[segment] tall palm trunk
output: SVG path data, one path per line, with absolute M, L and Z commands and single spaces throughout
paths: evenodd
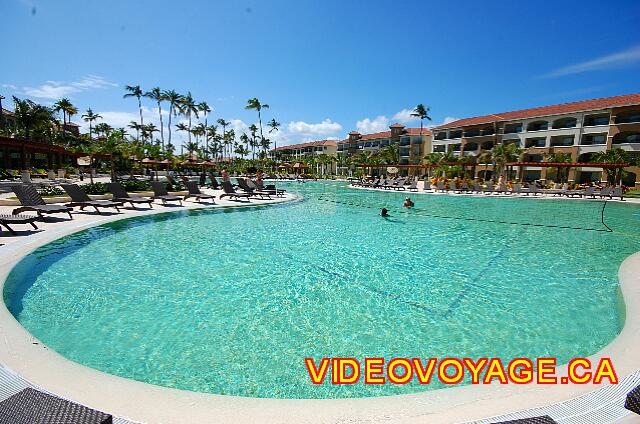
M 165 143 L 164 142 L 164 130 L 162 114 L 161 106 L 161 102 L 159 101 L 156 103 L 158 104 L 159 118 L 160 125 L 161 139 L 161 147 L 164 154 Z

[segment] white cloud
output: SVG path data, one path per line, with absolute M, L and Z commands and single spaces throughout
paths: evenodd
M 45 99 L 58 99 L 69 96 L 73 94 L 89 90 L 100 89 L 111 87 L 117 87 L 117 84 L 108 81 L 102 77 L 94 75 L 89 75 L 78 81 L 71 82 L 49 81 L 36 87 L 23 87 L 22 91 L 29 96 Z
M 626 50 L 615 53 L 584 62 L 566 66 L 556 69 L 542 76 L 543 78 L 548 78 L 564 76 L 593 71 L 624 67 L 640 62 L 640 46 L 636 46 Z
M 448 117 L 445 117 L 442 123 L 443 124 L 447 124 L 458 120 L 462 118 L 459 118 L 447 116 Z
M 319 136 L 337 133 L 343 129 L 342 125 L 329 119 L 325 119 L 319 123 L 309 123 L 302 121 L 293 121 L 288 124 L 288 132 L 293 135 L 314 136 Z
M 12 84 L 1 84 L 0 87 L 13 90 L 17 90 L 18 88 L 18 87 Z
M 367 118 L 357 121 L 356 125 L 357 129 L 360 133 L 369 133 L 387 131 L 389 126 L 389 120 L 384 116 L 378 116 L 373 119 Z
M 402 110 L 396 113 L 392 118 L 393 121 L 395 121 L 403 123 L 407 123 L 419 120 L 419 117 L 410 115 L 413 113 L 414 109 L 402 109 Z

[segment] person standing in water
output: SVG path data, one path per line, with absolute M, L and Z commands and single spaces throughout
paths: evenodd
M 382 208 L 381 212 L 381 216 L 384 217 L 389 217 L 390 215 L 388 214 L 388 210 L 386 208 Z
M 403 208 L 412 208 L 415 206 L 414 202 L 409 198 L 411 197 L 406 197 L 406 198 L 403 204 Z

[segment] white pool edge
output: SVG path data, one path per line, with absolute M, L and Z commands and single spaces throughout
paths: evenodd
M 477 419 L 559 402 L 578 396 L 600 387 L 595 385 L 519 386 L 514 385 L 464 386 L 404 395 L 372 398 L 303 400 L 287 399 L 260 399 L 198 393 L 156 386 L 107 374 L 68 360 L 46 347 L 17 322 L 3 303 L 0 309 L 0 361 L 29 381 L 51 392 L 97 409 L 145 423 L 237 423 L 356 423 L 363 422 L 424 423 L 428 416 L 428 423 L 452 423 Z M 625 302 L 626 320 L 621 333 L 602 350 L 589 358 L 594 362 L 601 357 L 611 358 L 620 378 L 640 369 L 640 257 L 640 251 L 625 259 L 619 269 L 620 290 Z M 54 240 L 93 226 L 130 217 L 113 215 L 108 217 L 98 216 L 92 222 L 60 224 L 54 229 L 31 235 L 2 248 L 0 262 L 0 290 L 14 265 L 33 250 Z M 164 213 L 170 211 L 157 209 L 149 213 Z M 567 370 L 561 368 L 561 375 Z

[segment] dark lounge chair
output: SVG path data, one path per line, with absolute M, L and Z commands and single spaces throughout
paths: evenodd
M 244 192 L 249 194 L 255 197 L 260 197 L 261 199 L 268 198 L 266 199 L 271 199 L 271 194 L 270 192 L 262 191 L 257 190 L 249 185 L 245 179 L 241 178 L 237 178 L 238 185 Z
M 21 203 L 21 207 L 16 208 L 12 212 L 13 216 L 26 211 L 32 211 L 37 212 L 38 216 L 41 217 L 45 214 L 64 213 L 68 213 L 70 218 L 73 218 L 71 214 L 72 208 L 66 205 L 54 204 L 46 204 L 33 185 L 29 184 L 23 184 L 19 185 L 13 185 L 12 189 Z
M 99 213 L 101 213 L 99 208 L 115 208 L 119 213 L 119 207 L 123 206 L 123 202 L 117 202 L 109 200 L 92 200 L 77 184 L 61 184 L 61 186 L 67 194 L 72 198 L 72 202 L 67 205 L 70 207 L 80 206 L 80 211 L 87 207 L 92 207 Z
M 177 201 L 182 206 L 182 197 L 174 195 L 169 195 L 166 187 L 166 183 L 158 181 L 152 181 L 151 184 L 154 194 L 153 199 L 161 200 L 163 205 L 166 205 L 167 202 Z
M 506 421 L 491 423 L 494 424 L 557 424 L 557 422 L 547 415 L 535 417 L 520 419 Z
M 639 385 L 629 392 L 626 397 L 624 407 L 628 410 L 640 415 L 640 385 Z
M 116 202 L 128 203 L 134 208 L 136 208 L 136 204 L 147 204 L 152 209 L 153 199 L 137 196 L 130 196 L 121 184 L 116 182 L 107 183 L 107 185 L 109 190 L 112 194 L 113 198 L 112 200 Z
M 16 224 L 30 224 L 34 229 L 38 229 L 34 221 L 39 217 L 35 216 L 15 215 L 8 215 L 0 214 L 0 232 L 3 231 L 1 227 L 5 227 L 12 235 L 16 234 L 14 230 L 9 225 Z
M 212 200 L 212 203 L 215 203 L 215 196 L 203 193 L 200 190 L 197 183 L 194 181 L 185 181 L 184 183 L 188 191 L 188 194 L 184 196 L 184 201 L 191 197 L 195 197 L 200 203 L 202 199 L 208 199 Z
M 220 200 L 224 197 L 230 197 L 231 199 L 229 200 L 238 200 L 242 198 L 246 199 L 248 200 L 251 195 L 246 193 L 237 193 L 233 187 L 230 181 L 223 181 L 222 183 L 222 187 L 224 191 L 224 193 L 220 195 Z
M 220 189 L 220 185 L 217 180 L 213 173 L 211 173 L 210 172 L 209 177 L 211 181 L 210 188 L 215 190 L 219 190 Z
M 113 419 L 112 415 L 107 414 L 31 388 L 27 388 L 1 402 L 0 403 L 0 423 L 23 424 L 45 424 L 62 423 L 85 424 L 113 424 Z
M 271 192 L 275 192 L 276 196 L 283 197 L 286 192 L 286 190 L 282 189 L 277 189 L 275 185 L 271 184 L 265 186 L 262 182 L 258 182 L 258 180 L 252 181 L 253 180 L 248 180 L 248 185 L 254 184 L 258 190 L 262 191 Z

